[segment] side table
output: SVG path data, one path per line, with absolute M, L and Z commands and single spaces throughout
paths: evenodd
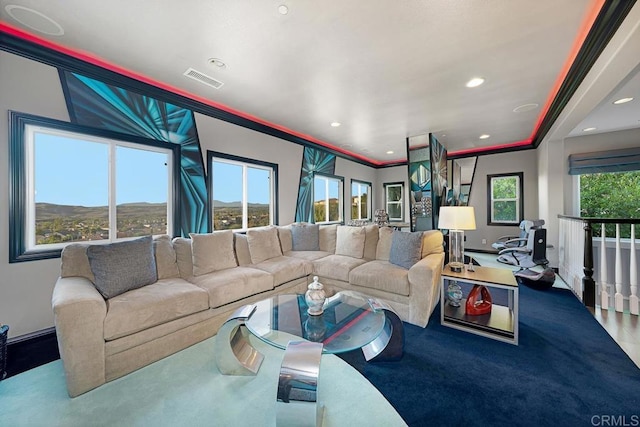
M 519 290 L 517 282 L 511 270 L 496 268 L 477 266 L 471 271 L 453 272 L 445 265 L 441 278 L 441 325 L 465 331 L 511 344 L 518 345 L 518 310 Z M 459 307 L 452 306 L 446 296 L 446 290 L 451 282 L 456 282 L 460 285 L 483 285 L 490 291 L 494 289 L 505 289 L 507 294 L 505 305 L 493 301 L 490 314 L 470 315 L 466 313 L 465 302 L 468 296 L 468 291 L 464 293 Z

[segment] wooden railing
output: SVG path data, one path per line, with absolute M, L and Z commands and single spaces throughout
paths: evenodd
M 636 225 L 640 223 L 640 219 L 620 219 L 586 218 L 559 215 L 559 274 L 572 289 L 578 298 L 588 307 L 595 309 L 597 302 L 603 310 L 611 306 L 618 312 L 628 312 L 633 315 L 639 315 L 637 262 L 636 255 Z M 629 237 L 622 237 L 621 228 L 629 226 Z M 598 263 L 594 265 L 594 246 L 598 251 Z M 613 278 L 608 274 L 613 263 Z M 608 231 L 611 236 L 615 231 L 615 237 L 606 237 Z

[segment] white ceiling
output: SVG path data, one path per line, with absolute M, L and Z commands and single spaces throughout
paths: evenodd
M 0 19 L 7 25 L 190 94 L 211 103 L 273 125 L 314 142 L 330 145 L 380 164 L 405 159 L 406 137 L 433 132 L 450 152 L 530 140 L 569 63 L 600 0 L 276 0 L 89 1 L 1 0 Z M 581 135 L 583 128 L 595 126 L 599 132 L 640 127 L 640 80 L 637 69 L 621 78 L 612 91 L 586 112 L 566 134 Z M 225 84 L 217 90 L 182 75 L 190 67 Z M 616 107 L 609 100 L 613 96 L 635 96 L 635 100 Z M 487 81 L 476 89 L 464 87 L 471 77 L 483 77 Z M 220 58 L 228 65 L 223 70 L 209 63 L 209 58 Z M 516 113 L 512 110 L 524 104 L 539 104 L 529 111 Z M 289 7 L 286 16 L 279 13 L 280 4 Z M 329 126 L 334 120 L 343 124 L 337 128 Z M 628 19 L 637 17 L 637 4 Z M 59 29 L 51 21 L 58 23 L 64 34 L 55 34 Z M 479 139 L 480 134 L 490 134 L 488 139 Z

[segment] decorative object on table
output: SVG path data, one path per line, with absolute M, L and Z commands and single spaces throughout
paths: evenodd
M 449 260 L 448 264 L 451 271 L 458 272 L 462 272 L 464 268 L 464 230 L 475 230 L 476 226 L 474 208 L 469 206 L 444 206 L 440 208 L 438 226 L 439 229 L 447 229 L 449 232 Z
M 308 306 L 307 313 L 313 316 L 321 315 L 324 310 L 324 304 L 326 300 L 326 295 L 322 284 L 318 282 L 318 276 L 314 276 L 312 283 L 308 285 L 308 289 L 305 294 L 305 300 Z
M 7 374 L 6 370 L 7 354 L 7 342 L 9 326 L 7 325 L 0 324 L 0 381 L 4 379 Z
M 465 309 L 466 314 L 474 316 L 487 314 L 491 313 L 492 305 L 492 299 L 488 288 L 482 285 L 474 285 L 467 298 Z
M 450 281 L 446 292 L 447 298 L 450 306 L 459 307 L 463 296 L 462 289 L 456 281 Z
M 324 316 L 309 316 L 304 323 L 304 338 L 310 341 L 315 342 L 322 342 L 325 336 L 327 330 L 327 326 L 323 317 Z
M 473 264 L 473 260 L 470 256 L 469 258 L 469 262 L 467 266 L 466 270 L 470 272 L 475 272 L 475 269 Z
M 375 221 L 377 225 L 381 227 L 389 225 L 389 216 L 387 212 L 383 209 L 377 209 L 375 212 Z

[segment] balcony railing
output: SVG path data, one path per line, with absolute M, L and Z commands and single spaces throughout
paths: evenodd
M 637 248 L 636 225 L 640 224 L 640 219 L 623 219 L 585 218 L 559 215 L 559 274 L 585 306 L 594 309 L 597 303 L 603 309 L 613 308 L 618 312 L 628 312 L 633 315 L 639 315 L 637 256 Z M 598 256 L 593 258 L 596 250 Z

